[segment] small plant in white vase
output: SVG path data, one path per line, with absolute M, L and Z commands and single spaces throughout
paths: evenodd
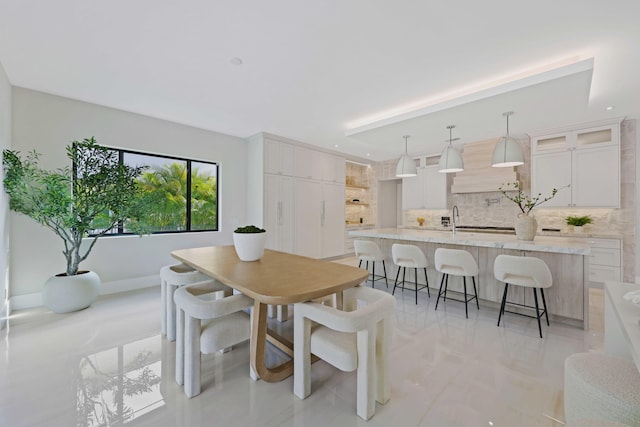
M 582 233 L 585 225 L 590 224 L 593 222 L 592 218 L 587 215 L 585 216 L 568 216 L 565 218 L 566 224 L 570 226 L 573 231 L 577 233 Z
M 264 254 L 264 249 L 266 241 L 266 230 L 250 224 L 249 226 L 239 227 L 234 231 L 233 237 L 235 249 L 238 256 L 242 261 L 258 261 Z

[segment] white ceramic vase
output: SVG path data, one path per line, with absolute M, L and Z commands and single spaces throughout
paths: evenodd
M 235 249 L 238 256 L 242 261 L 258 261 L 264 254 L 264 250 L 266 239 L 266 232 L 258 233 L 235 233 L 234 231 L 233 237 Z
M 42 292 L 42 298 L 44 306 L 57 313 L 67 313 L 84 309 L 90 306 L 97 298 L 99 294 L 101 281 L 99 276 L 95 272 L 89 271 L 81 271 L 79 274 L 71 276 L 61 275 L 51 276 L 45 283 Z
M 515 223 L 515 229 L 517 240 L 533 241 L 535 237 L 537 229 L 537 221 L 533 215 L 529 215 L 521 213 L 519 213 Z

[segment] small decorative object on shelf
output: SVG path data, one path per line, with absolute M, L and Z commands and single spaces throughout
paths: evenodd
M 571 226 L 573 232 L 580 233 L 584 232 L 582 227 L 593 222 L 592 218 L 587 215 L 585 216 L 567 216 L 565 219 L 567 225 Z
M 238 256 L 242 261 L 258 261 L 264 254 L 264 248 L 266 240 L 266 230 L 252 225 L 239 227 L 234 231 L 233 237 L 235 249 Z
M 418 216 L 417 221 L 419 225 L 419 226 L 423 226 L 424 224 L 425 219 L 421 217 L 419 217 Z
M 505 197 L 515 203 L 521 211 L 518 215 L 515 225 L 516 236 L 518 240 L 525 240 L 530 241 L 534 240 L 537 229 L 537 222 L 535 218 L 531 213 L 532 209 L 553 198 L 558 193 L 559 189 L 554 188 L 550 196 L 543 198 L 540 192 L 535 197 L 531 197 L 523 193 L 519 182 L 510 182 L 501 185 L 498 189 Z M 516 192 L 515 196 L 509 193 Z

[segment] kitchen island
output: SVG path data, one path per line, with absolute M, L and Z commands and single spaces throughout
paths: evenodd
M 520 241 L 513 235 L 476 232 L 461 232 L 421 230 L 393 228 L 350 231 L 348 235 L 360 239 L 371 240 L 377 243 L 385 255 L 389 266 L 393 266 L 390 246 L 394 243 L 412 244 L 421 248 L 429 262 L 433 267 L 435 250 L 439 247 L 468 250 L 474 257 L 479 265 L 478 295 L 485 306 L 495 306 L 497 319 L 497 308 L 502 296 L 503 284 L 495 279 L 493 273 L 493 264 L 497 255 L 504 254 L 523 256 L 535 256 L 545 261 L 550 268 L 553 278 L 553 285 L 546 293 L 549 313 L 554 320 L 582 327 L 588 326 L 588 292 L 587 279 L 589 246 L 585 240 L 564 237 L 536 236 L 535 241 Z M 510 291 L 508 301 L 533 305 L 533 295 L 521 287 L 513 287 Z M 432 267 L 429 272 L 429 287 L 439 288 L 439 277 Z M 462 284 L 452 279 L 449 284 L 450 290 L 462 291 Z M 391 279 L 395 278 L 395 269 L 389 267 L 388 272 Z M 411 275 L 410 280 L 415 280 Z

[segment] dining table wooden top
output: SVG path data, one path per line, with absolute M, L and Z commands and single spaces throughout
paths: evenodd
M 366 280 L 368 274 L 366 270 L 342 264 L 266 249 L 262 258 L 257 261 L 240 261 L 233 246 L 214 246 L 175 250 L 170 254 L 182 262 L 264 304 L 288 304 L 305 301 L 335 293 L 357 285 Z

